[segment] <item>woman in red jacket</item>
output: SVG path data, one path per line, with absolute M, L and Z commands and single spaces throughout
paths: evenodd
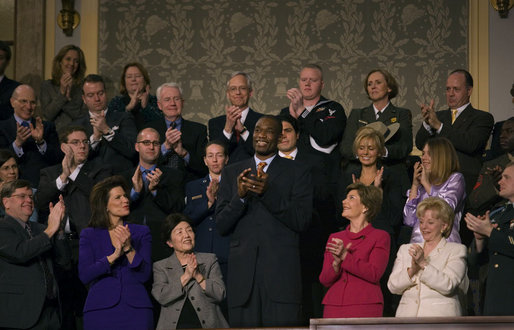
M 347 187 L 347 196 L 343 203 L 343 210 L 342 215 L 351 222 L 345 230 L 332 234 L 328 240 L 324 257 L 323 268 L 319 278 L 321 283 L 329 289 L 323 300 L 325 318 L 370 317 L 381 317 L 383 310 L 383 298 L 380 286 L 380 280 L 386 268 L 389 254 L 390 238 L 387 232 L 371 227 L 370 222 L 380 210 L 382 201 L 382 190 L 373 185 L 367 186 L 361 183 L 353 183 Z

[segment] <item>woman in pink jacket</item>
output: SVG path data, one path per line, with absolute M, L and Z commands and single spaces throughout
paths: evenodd
M 345 230 L 332 234 L 328 240 L 324 257 L 323 268 L 319 278 L 321 283 L 329 289 L 323 300 L 325 318 L 370 317 L 381 317 L 383 312 L 383 297 L 380 286 L 380 280 L 387 266 L 390 244 L 390 237 L 387 232 L 371 227 L 370 222 L 380 210 L 382 201 L 382 190 L 373 185 L 367 186 L 361 183 L 355 183 L 347 186 L 347 196 L 343 203 L 343 210 L 342 215 L 351 222 Z

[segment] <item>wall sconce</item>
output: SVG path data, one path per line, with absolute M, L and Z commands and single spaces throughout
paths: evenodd
M 62 0 L 62 9 L 59 13 L 57 19 L 58 26 L 61 28 L 66 36 L 71 37 L 75 28 L 79 25 L 80 21 L 80 16 L 78 12 L 74 10 L 74 0 Z
M 514 0 L 490 0 L 492 6 L 499 14 L 501 18 L 507 18 L 509 10 L 514 6 Z

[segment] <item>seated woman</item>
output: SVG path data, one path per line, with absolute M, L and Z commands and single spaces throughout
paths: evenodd
M 126 224 L 125 219 L 129 214 L 129 202 L 126 183 L 121 176 L 112 176 L 100 182 L 93 187 L 90 197 L 91 213 L 91 219 L 88 227 L 80 233 L 79 260 L 78 268 L 80 280 L 90 287 L 84 308 L 84 329 L 153 329 L 153 318 L 152 303 L 144 285 L 151 277 L 151 236 L 148 227 L 142 225 Z
M 55 123 L 57 130 L 69 124 L 87 112 L 87 108 L 83 102 L 82 95 L 81 85 L 86 69 L 85 58 L 83 52 L 79 47 L 72 45 L 67 45 L 62 48 L 53 60 L 52 69 L 52 79 L 44 81 L 41 86 L 40 97 L 42 112 L 44 119 Z
M 0 191 L 5 183 L 13 182 L 19 178 L 19 171 L 15 155 L 13 152 L 7 149 L 0 149 Z M 34 208 L 32 215 L 30 216 L 29 220 L 34 222 L 38 222 L 38 211 Z M 5 216 L 5 210 L 2 204 L 0 202 L 0 219 Z M 33 194 L 35 194 L 36 190 L 35 188 L 32 188 Z
M 436 316 L 458 316 L 462 315 L 463 310 L 459 299 L 466 293 L 468 286 L 466 259 L 466 248 L 463 244 L 447 242 L 446 238 L 450 235 L 454 218 L 453 209 L 443 199 L 436 197 L 429 197 L 419 203 L 416 213 L 419 219 L 423 240 L 422 244 L 405 244 L 400 247 L 392 272 L 389 278 L 388 285 L 391 293 L 403 295 L 395 316 L 399 317 Z
M 194 253 L 195 235 L 187 217 L 181 214 L 176 213 L 168 216 L 163 225 L 163 236 L 167 245 L 173 249 L 172 256 L 154 263 L 153 269 L 154 273 L 154 279 L 152 294 L 161 305 L 160 317 L 158 322 L 157 329 L 193 328 L 225 328 L 230 327 L 222 314 L 219 304 L 225 297 L 225 287 L 219 265 L 215 255 L 210 253 Z
M 134 117 L 138 130 L 142 129 L 145 123 L 163 118 L 162 112 L 158 108 L 156 96 L 150 94 L 150 78 L 145 68 L 140 63 L 134 62 L 126 64 L 123 70 L 120 81 L 120 95 L 113 98 L 108 105 L 108 109 L 113 111 L 130 112 Z
M 419 220 L 416 215 L 416 210 L 419 203 L 428 197 L 439 197 L 446 201 L 454 211 L 455 216 L 451 233 L 447 241 L 461 243 L 459 232 L 460 222 L 466 198 L 464 176 L 459 172 L 459 163 L 455 149 L 452 144 L 448 139 L 441 137 L 436 137 L 428 140 L 424 146 L 421 159 L 422 165 L 418 162 L 414 163 L 413 180 L 411 188 L 407 193 L 408 199 L 404 207 L 403 214 L 403 218 L 404 224 L 413 227 L 410 243 L 421 243 L 423 240 L 420 229 Z
M 370 224 L 380 209 L 382 201 L 382 191 L 373 185 L 367 186 L 362 183 L 353 183 L 347 187 L 347 196 L 343 203 L 343 210 L 342 215 L 350 221 L 346 230 L 331 234 L 328 240 L 324 259 L 322 272 L 319 277 L 320 281 L 328 290 L 322 302 L 324 306 L 323 317 L 328 318 L 359 317 L 381 317 L 383 312 L 383 298 L 380 286 L 380 280 L 387 266 L 390 244 L 390 237 L 385 231 L 373 228 Z

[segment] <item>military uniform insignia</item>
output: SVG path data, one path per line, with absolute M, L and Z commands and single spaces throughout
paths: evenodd
M 190 199 L 192 200 L 195 200 L 203 197 L 202 196 L 201 194 L 199 195 L 194 196 Z
M 391 123 L 393 123 L 397 122 L 397 118 L 396 117 L 392 117 L 390 120 Z
M 335 110 L 330 109 L 328 110 L 329 112 L 329 116 L 333 116 L 333 114 L 337 111 Z
M 321 107 L 317 109 L 316 108 L 316 112 L 320 112 L 325 110 L 325 107 Z
M 510 229 L 514 229 L 514 219 L 512 220 L 510 220 L 509 230 Z

